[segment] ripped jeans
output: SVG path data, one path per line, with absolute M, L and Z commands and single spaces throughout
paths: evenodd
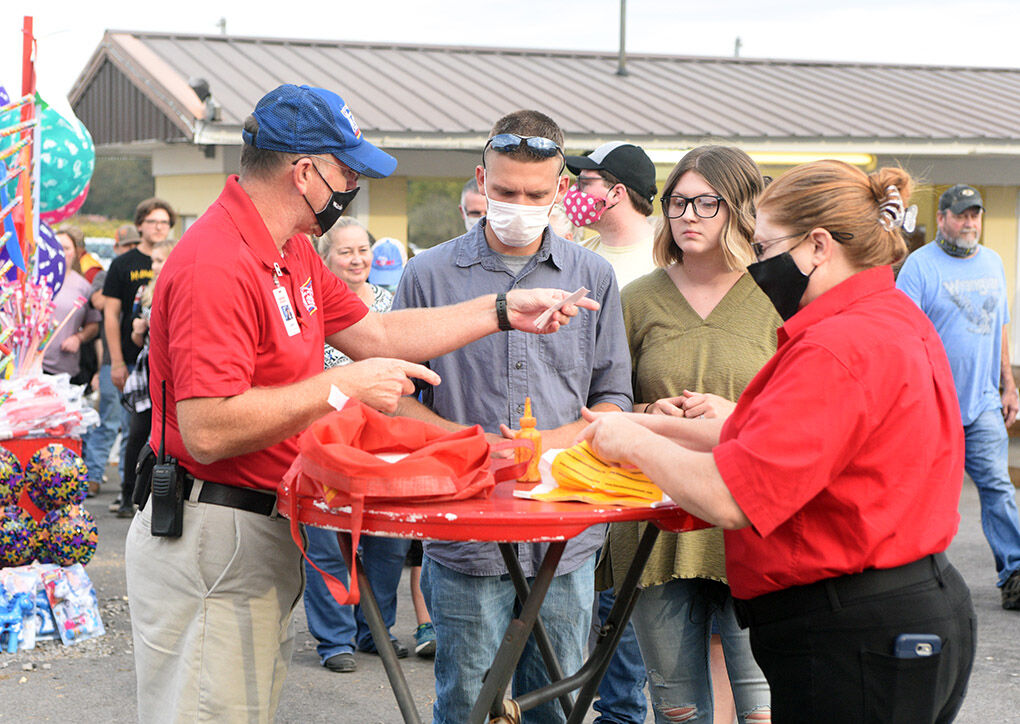
M 713 701 L 709 659 L 709 643 L 714 616 L 720 631 L 727 669 L 740 724 L 760 724 L 771 721 L 769 687 L 751 652 L 748 631 L 739 629 L 734 612 L 732 596 L 727 585 L 715 581 L 696 579 L 674 579 L 664 584 L 645 588 L 637 599 L 632 619 L 646 667 L 656 724 L 674 724 L 678 722 L 713 722 Z

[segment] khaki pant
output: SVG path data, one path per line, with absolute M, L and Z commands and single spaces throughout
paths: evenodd
M 272 722 L 295 642 L 291 615 L 301 596 L 304 583 L 300 552 L 291 539 L 287 521 L 221 506 L 185 501 L 182 538 L 153 537 L 150 533 L 150 505 L 134 517 L 126 542 L 126 569 L 138 691 L 138 713 L 140 722 Z M 191 498 L 195 501 L 201 486 L 196 483 Z

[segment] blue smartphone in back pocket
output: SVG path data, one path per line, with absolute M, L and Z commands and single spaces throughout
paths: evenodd
M 931 634 L 901 634 L 895 639 L 893 655 L 897 658 L 924 658 L 936 655 L 940 653 L 942 646 L 941 638 L 937 635 Z

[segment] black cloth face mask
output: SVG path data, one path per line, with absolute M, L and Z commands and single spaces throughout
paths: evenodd
M 316 211 L 311 205 L 306 196 L 302 196 L 313 213 L 320 230 L 320 236 L 327 233 L 341 216 L 346 208 L 353 200 L 360 189 L 360 185 L 349 191 L 340 192 L 333 189 L 314 165 L 311 165 L 332 193 L 322 211 Z
M 746 270 L 770 300 L 783 320 L 787 321 L 798 311 L 801 300 L 816 267 L 808 274 L 804 274 L 797 266 L 788 250 L 768 259 L 749 265 Z

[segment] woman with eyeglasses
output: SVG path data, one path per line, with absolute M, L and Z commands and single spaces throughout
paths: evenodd
M 938 335 L 927 317 L 894 284 L 891 266 L 907 254 L 902 232 L 912 181 L 901 169 L 882 169 L 869 175 L 840 161 L 821 161 L 793 169 L 772 184 L 759 198 L 754 247 L 760 261 L 748 269 L 786 319 L 775 355 L 748 386 L 729 417 L 698 420 L 622 414 L 599 416 L 582 434 L 605 459 L 636 465 L 685 509 L 726 529 L 726 569 L 742 624 L 749 626 L 752 649 L 770 684 L 773 719 L 777 722 L 949 722 L 961 705 L 973 661 L 975 621 L 968 588 L 944 554 L 958 527 L 964 444 L 952 373 Z
M 776 329 L 782 322 L 767 298 L 744 270 L 753 259 L 750 244 L 754 226 L 754 199 L 765 186 L 759 169 L 742 150 L 712 144 L 690 150 L 668 175 L 661 200 L 664 218 L 652 245 L 658 269 L 630 283 L 621 294 L 632 359 L 635 412 L 693 418 L 713 416 L 732 405 L 750 380 L 775 352 Z M 714 709 L 728 722 L 734 719 L 734 702 L 741 723 L 769 721 L 769 693 L 765 678 L 753 660 L 746 632 L 737 626 L 725 571 L 722 530 L 717 528 L 680 534 L 661 532 L 640 581 L 643 588 L 632 617 L 649 678 L 656 722 L 675 721 L 676 714 L 712 722 Z M 606 554 L 600 564 L 600 583 L 606 587 L 624 579 L 645 524 L 624 523 L 611 526 Z M 710 671 L 710 648 L 717 666 Z M 713 672 L 716 679 L 717 698 L 713 696 Z M 727 669 L 734 697 L 726 684 Z

